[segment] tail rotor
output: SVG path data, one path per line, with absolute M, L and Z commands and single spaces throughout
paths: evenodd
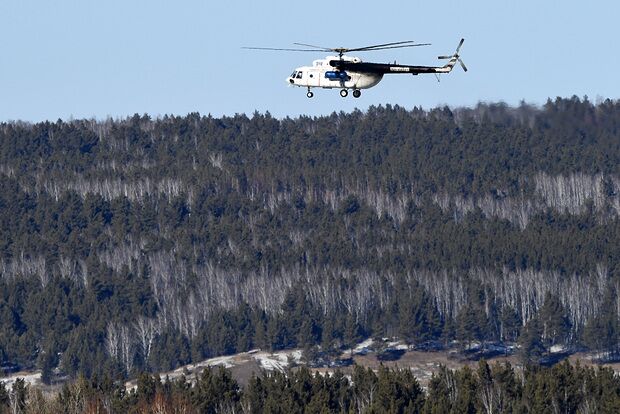
M 452 67 L 457 61 L 461 66 L 464 71 L 467 72 L 468 70 L 464 63 L 461 59 L 459 53 L 460 50 L 464 42 L 464 39 L 462 38 L 459 43 L 454 54 L 449 56 L 438 56 L 438 59 L 442 60 L 449 59 L 448 66 Z

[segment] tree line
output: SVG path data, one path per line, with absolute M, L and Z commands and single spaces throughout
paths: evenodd
M 381 366 L 377 372 L 358 366 L 354 367 L 349 377 L 338 371 L 330 374 L 313 373 L 305 367 L 287 373 L 267 372 L 251 377 L 245 386 L 240 386 L 228 370 L 221 368 L 207 368 L 192 378 L 182 377 L 176 380 L 145 374 L 138 376 L 136 387 L 130 390 L 106 377 L 89 380 L 83 377 L 65 386 L 57 394 L 45 395 L 18 379 L 10 389 L 0 383 L 0 412 L 37 413 L 242 413 L 415 413 L 429 414 L 440 413 L 470 414 L 481 413 L 615 413 L 620 409 L 620 378 L 609 368 L 594 368 L 566 361 L 551 368 L 529 367 L 519 373 L 509 363 L 489 365 L 482 359 L 474 370 L 467 366 L 454 371 L 443 367 L 431 379 L 425 391 L 408 369 L 391 369 Z

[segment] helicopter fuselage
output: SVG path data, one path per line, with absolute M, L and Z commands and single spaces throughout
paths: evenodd
M 313 66 L 305 66 L 296 68 L 290 76 L 286 78 L 286 82 L 292 85 L 301 87 L 312 88 L 318 87 L 331 89 L 333 88 L 365 89 L 370 88 L 376 85 L 384 78 L 382 73 L 363 72 L 347 70 L 342 70 L 337 67 L 331 65 L 330 62 L 339 61 L 354 63 L 361 63 L 360 59 L 356 57 L 341 56 L 329 56 L 326 58 L 313 61 Z
M 329 56 L 324 59 L 315 60 L 312 66 L 297 67 L 290 76 L 286 78 L 286 82 L 290 85 L 307 88 L 307 97 L 311 99 L 314 95 L 311 88 L 324 88 L 328 89 L 339 88 L 341 97 L 347 97 L 349 89 L 353 89 L 353 96 L 358 99 L 361 95 L 361 89 L 371 88 L 379 83 L 385 74 L 407 74 L 411 75 L 428 74 L 433 74 L 437 75 L 450 72 L 458 61 L 464 70 L 468 70 L 460 58 L 459 51 L 465 39 L 461 39 L 454 54 L 446 56 L 438 56 L 441 60 L 445 59 L 449 60 L 444 66 L 430 66 L 408 65 L 393 63 L 384 63 L 362 62 L 360 58 L 343 55 L 348 51 L 370 51 L 410 47 L 426 45 L 427 44 L 412 44 L 414 41 L 397 42 L 377 45 L 360 48 L 326 48 L 303 44 L 296 45 L 308 47 L 304 49 L 258 48 L 253 47 L 249 49 L 299 51 L 312 52 L 316 49 L 337 52 L 339 56 Z

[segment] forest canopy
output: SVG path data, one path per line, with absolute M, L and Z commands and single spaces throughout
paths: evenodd
M 533 359 L 556 344 L 615 352 L 618 346 L 620 294 L 620 101 L 593 102 L 575 97 L 548 101 L 543 107 L 482 104 L 472 108 L 407 109 L 391 105 L 315 118 L 275 119 L 267 113 L 217 118 L 196 114 L 156 118 L 143 114 L 117 120 L 78 120 L 34 123 L 7 122 L 0 125 L 0 361 L 4 370 L 40 368 L 46 381 L 53 375 L 132 375 L 141 371 L 160 371 L 205 358 L 259 347 L 269 349 L 320 346 L 334 350 L 369 336 L 396 336 L 409 341 L 519 341 Z

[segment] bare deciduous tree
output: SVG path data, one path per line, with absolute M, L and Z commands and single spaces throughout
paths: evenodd
M 152 319 L 140 316 L 135 323 L 134 327 L 136 331 L 139 343 L 141 347 L 141 352 L 146 365 L 149 359 L 153 343 L 158 333 L 158 327 L 156 321 Z

